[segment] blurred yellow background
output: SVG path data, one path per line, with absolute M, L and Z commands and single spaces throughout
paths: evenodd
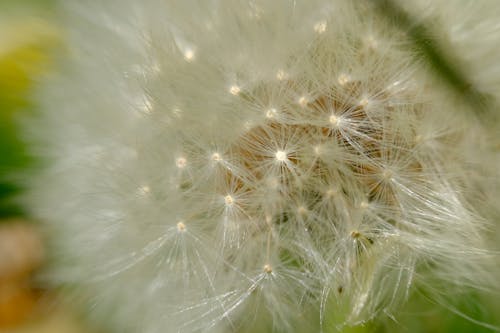
M 12 199 L 21 189 L 9 178 L 29 166 L 30 160 L 17 130 L 16 123 L 19 117 L 34 110 L 33 93 L 38 78 L 52 68 L 50 54 L 60 43 L 59 31 L 50 16 L 50 1 L 1 1 L 0 6 L 0 333 L 82 333 L 86 332 L 72 315 L 58 308 L 55 295 L 51 291 L 37 289 L 32 281 L 35 270 L 41 265 L 43 258 L 43 246 L 40 237 L 33 223 L 26 222 L 22 208 L 13 203 Z

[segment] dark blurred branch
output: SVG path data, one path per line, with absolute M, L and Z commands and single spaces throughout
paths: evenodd
M 416 48 L 419 54 L 426 62 L 439 78 L 470 106 L 471 111 L 481 120 L 487 122 L 495 116 L 493 112 L 495 106 L 492 98 L 478 90 L 467 76 L 460 68 L 462 68 L 458 61 L 454 60 L 449 53 L 445 52 L 433 35 L 432 30 L 425 24 L 416 20 L 394 0 L 365 0 L 374 5 L 375 9 L 382 17 L 408 36 Z

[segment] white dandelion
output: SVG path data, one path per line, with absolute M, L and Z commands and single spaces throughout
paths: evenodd
M 118 332 L 238 332 L 258 324 L 260 331 L 318 331 L 334 318 L 334 326 L 358 325 L 383 315 L 394 314 L 415 286 L 431 290 L 437 300 L 448 291 L 431 287 L 434 282 L 456 288 L 493 289 L 496 257 L 487 243 L 487 218 L 476 198 L 494 176 L 494 168 L 475 169 L 470 166 L 492 164 L 495 157 L 478 145 L 485 137 L 481 123 L 465 115 L 467 107 L 440 85 L 411 49 L 409 37 L 386 22 L 367 3 L 343 0 L 285 1 L 93 1 L 88 3 L 64 1 L 69 49 L 65 63 L 71 70 L 58 74 L 44 90 L 42 114 L 26 126 L 37 152 L 47 160 L 47 167 L 30 180 L 28 205 L 47 228 L 55 259 L 46 276 L 52 284 L 77 286 L 76 293 L 95 319 L 104 321 Z M 449 32 L 466 60 L 475 63 L 474 80 L 487 87 L 500 77 L 480 68 L 481 50 L 467 50 L 482 47 L 456 20 Z M 424 14 L 451 20 L 447 11 L 455 2 L 438 1 Z M 478 27 L 482 31 L 494 30 L 496 41 L 500 39 L 498 28 Z M 487 64 L 498 72 L 497 57 Z M 148 96 L 144 103 L 137 105 L 137 96 Z

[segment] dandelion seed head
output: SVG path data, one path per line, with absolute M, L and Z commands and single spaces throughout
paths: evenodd
M 416 282 L 423 287 L 437 281 L 443 285 L 491 288 L 493 262 L 487 239 L 485 193 L 496 193 L 486 179 L 496 179 L 494 154 L 483 149 L 488 141 L 482 123 L 461 116 L 467 107 L 442 88 L 411 47 L 412 39 L 384 23 L 384 17 L 361 4 L 347 0 L 291 2 L 220 1 L 199 3 L 162 1 L 123 2 L 118 11 L 102 4 L 72 6 L 75 0 L 63 10 L 86 20 L 68 20 L 70 31 L 76 31 L 68 45 L 70 57 L 46 89 L 41 115 L 25 130 L 48 165 L 32 182 L 33 189 L 26 200 L 36 217 L 58 232 L 48 236 L 62 265 L 54 264 L 55 283 L 77 285 L 88 307 L 110 319 L 117 332 L 215 332 L 252 331 L 250 316 L 271 331 L 320 331 L 328 313 L 336 314 L 339 326 L 363 323 L 398 311 Z M 462 44 L 464 59 L 474 59 L 481 49 L 463 42 L 466 37 L 484 29 L 483 24 L 468 24 L 477 28 L 451 34 Z M 478 65 L 468 72 L 483 91 L 493 91 L 495 69 L 487 72 Z M 431 13 L 448 22 L 440 0 L 419 19 Z M 92 17 L 92 30 L 81 23 Z M 313 323 L 314 329 L 301 327 L 302 323 Z

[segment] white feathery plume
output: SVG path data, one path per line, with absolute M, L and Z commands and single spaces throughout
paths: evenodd
M 484 137 L 482 125 L 458 111 L 468 108 L 438 85 L 423 63 L 412 53 L 410 39 L 386 22 L 363 1 L 209 1 L 65 1 L 63 8 L 69 50 L 62 70 L 44 91 L 42 115 L 27 126 L 37 152 L 49 161 L 47 167 L 31 180 L 28 204 L 48 229 L 54 261 L 48 278 L 55 284 L 75 286 L 78 297 L 93 310 L 92 314 L 121 332 L 237 332 L 256 323 L 274 331 L 293 332 L 303 320 L 318 331 L 332 316 L 336 326 L 361 324 L 394 310 L 407 299 L 413 285 L 432 288 L 434 282 L 456 288 L 492 288 L 496 255 L 488 250 L 486 218 L 474 199 L 494 170 L 481 174 L 470 165 L 494 163 L 496 157 L 479 148 Z M 451 30 L 464 57 L 479 66 L 480 50 L 464 53 L 472 40 L 457 20 Z M 445 17 L 450 6 L 441 0 L 432 6 L 432 16 Z M 474 78 L 488 85 L 500 76 L 483 73 Z

